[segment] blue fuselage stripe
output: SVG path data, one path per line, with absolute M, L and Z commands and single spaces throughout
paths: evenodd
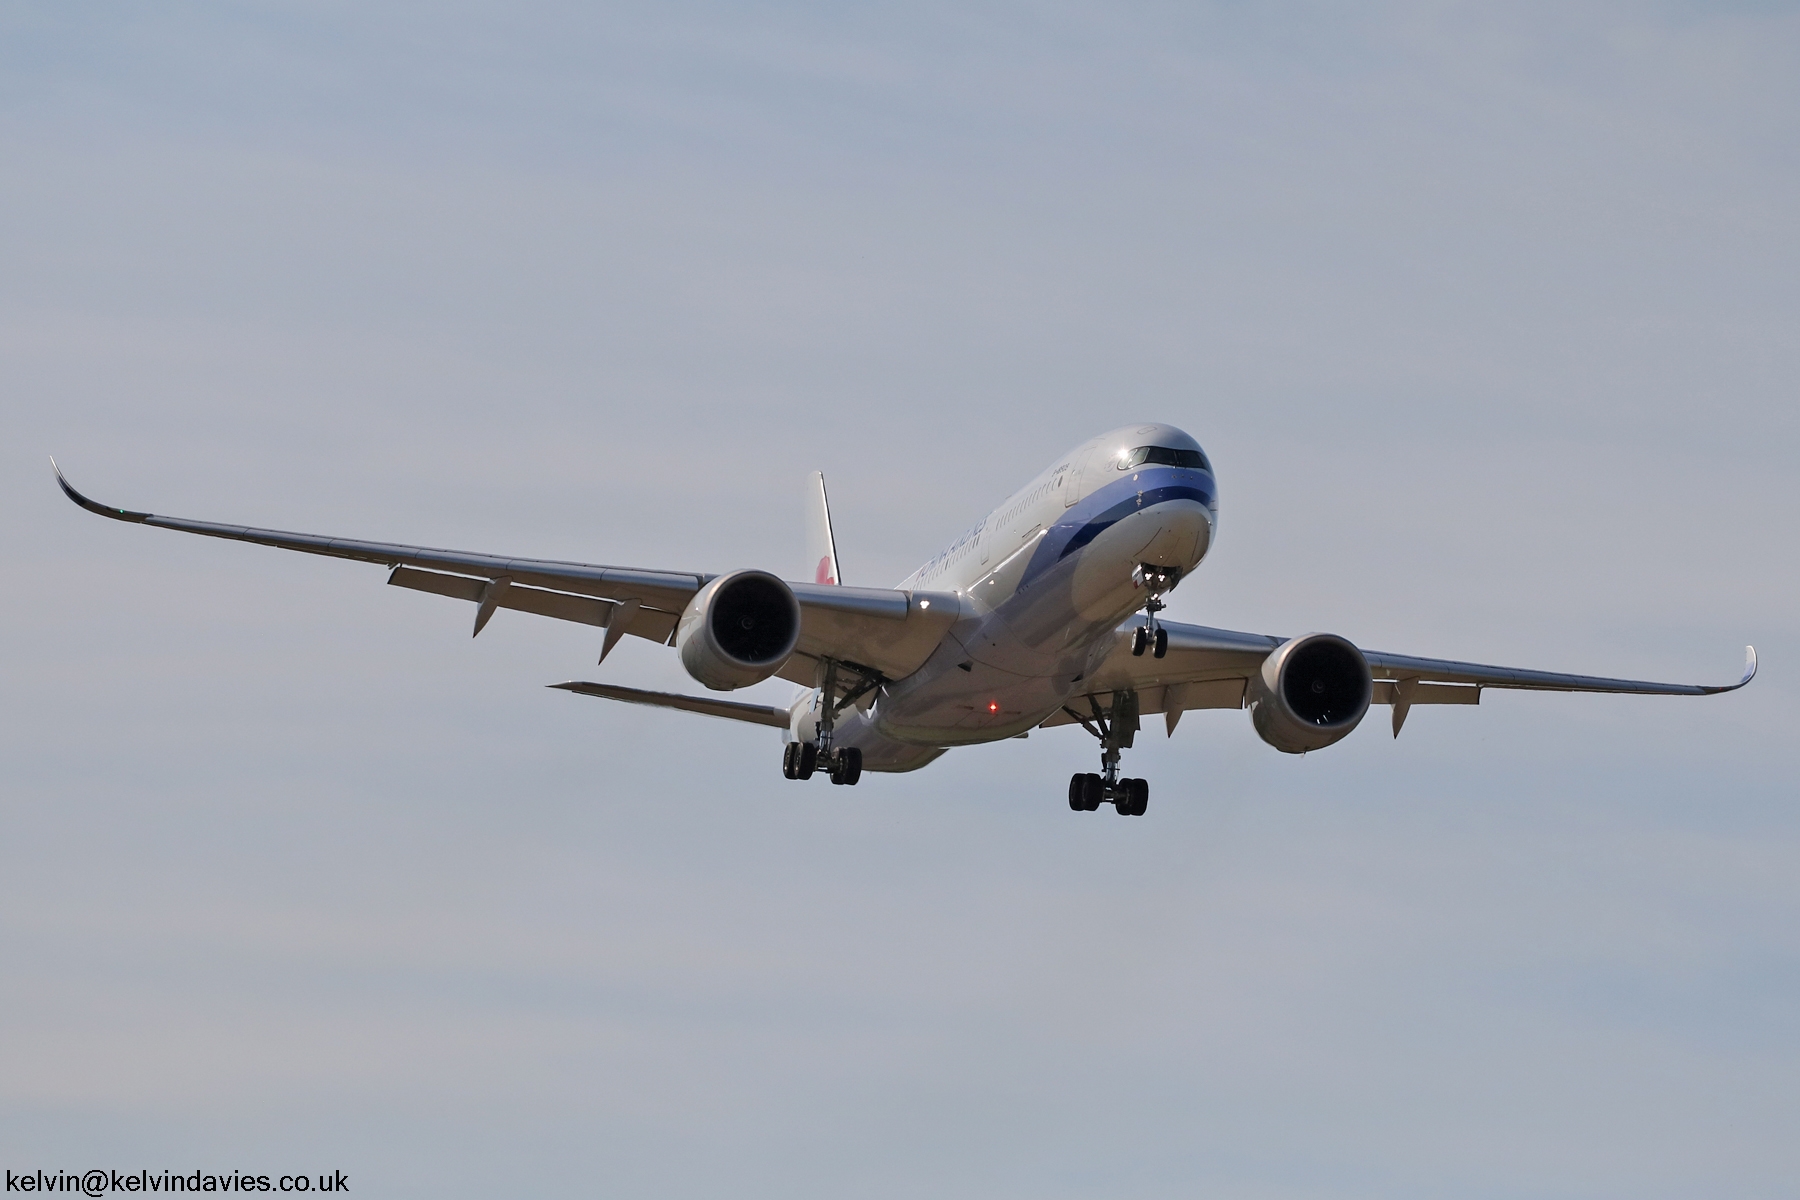
M 1144 470 L 1109 483 L 1091 493 L 1069 509 L 1043 539 L 1022 576 L 1019 585 L 1024 586 L 1068 556 L 1079 551 L 1114 524 L 1137 511 L 1170 501 L 1191 500 L 1216 513 L 1217 502 L 1216 485 L 1209 472 L 1186 468 L 1160 467 Z

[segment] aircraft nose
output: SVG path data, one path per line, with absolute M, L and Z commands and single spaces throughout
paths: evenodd
M 1158 531 L 1138 557 L 1140 561 L 1189 570 L 1202 560 L 1210 547 L 1214 526 L 1214 518 L 1210 508 L 1196 500 L 1181 497 L 1157 505 Z

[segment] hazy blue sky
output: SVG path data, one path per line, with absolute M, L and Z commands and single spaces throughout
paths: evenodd
M 356 1196 L 1791 1197 L 1800 1194 L 1800 564 L 1800 10 L 1789 4 L 950 5 L 180 4 L 128 7 L 19 3 L 0 8 L 0 533 L 10 571 L 0 609 L 0 1166 L 348 1171 Z M 1065 728 L 845 789 L 782 780 L 773 733 L 546 691 L 568 677 L 691 689 L 669 651 L 633 641 L 597 668 L 598 632 L 507 612 L 472 642 L 468 605 L 384 587 L 381 570 L 96 521 L 54 491 L 45 454 L 101 500 L 182 516 L 648 567 L 803 569 L 803 474 L 828 473 L 847 582 L 893 583 L 1070 445 L 1110 425 L 1169 420 L 1199 436 L 1222 475 L 1222 537 L 1170 615 L 1270 633 L 1331 629 L 1372 648 L 1655 678 L 1727 682 L 1753 640 L 1765 667 L 1750 690 L 1714 700 L 1489 695 L 1480 708 L 1417 711 L 1395 743 L 1380 712 L 1344 744 L 1300 760 L 1263 746 L 1241 713 L 1197 713 L 1126 760 L 1155 785 L 1147 819 L 1069 812 L 1062 791 L 1093 745 Z

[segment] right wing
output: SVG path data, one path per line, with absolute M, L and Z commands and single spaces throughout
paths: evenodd
M 126 522 L 388 566 L 390 584 L 476 603 L 474 631 L 478 635 L 496 609 L 505 608 L 604 628 L 602 660 L 624 633 L 671 645 L 680 615 L 696 592 L 715 575 L 503 556 L 273 530 L 169 517 L 101 505 L 74 489 L 51 460 L 59 485 L 70 500 L 91 513 Z M 904 676 L 922 665 L 960 610 L 955 595 L 790 582 L 802 610 L 802 626 L 797 651 L 779 675 L 813 687 L 821 660 L 827 657 L 856 666 L 868 675 L 891 679 Z
M 634 569 L 551 560 L 528 559 L 264 529 L 163 516 L 101 505 L 74 489 L 51 460 L 61 488 L 70 499 L 88 511 L 117 520 L 291 550 L 389 566 L 389 584 L 474 601 L 479 605 L 475 628 L 478 634 L 496 608 L 509 608 L 607 628 L 609 648 L 623 632 L 665 643 L 672 637 L 677 619 L 688 601 L 711 576 L 692 573 Z M 615 635 L 615 614 L 625 618 Z

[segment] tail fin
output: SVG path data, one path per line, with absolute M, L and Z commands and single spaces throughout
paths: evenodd
M 813 581 L 817 583 L 837 585 L 841 582 L 823 474 L 815 471 L 810 478 L 810 501 L 808 511 L 807 550 Z

